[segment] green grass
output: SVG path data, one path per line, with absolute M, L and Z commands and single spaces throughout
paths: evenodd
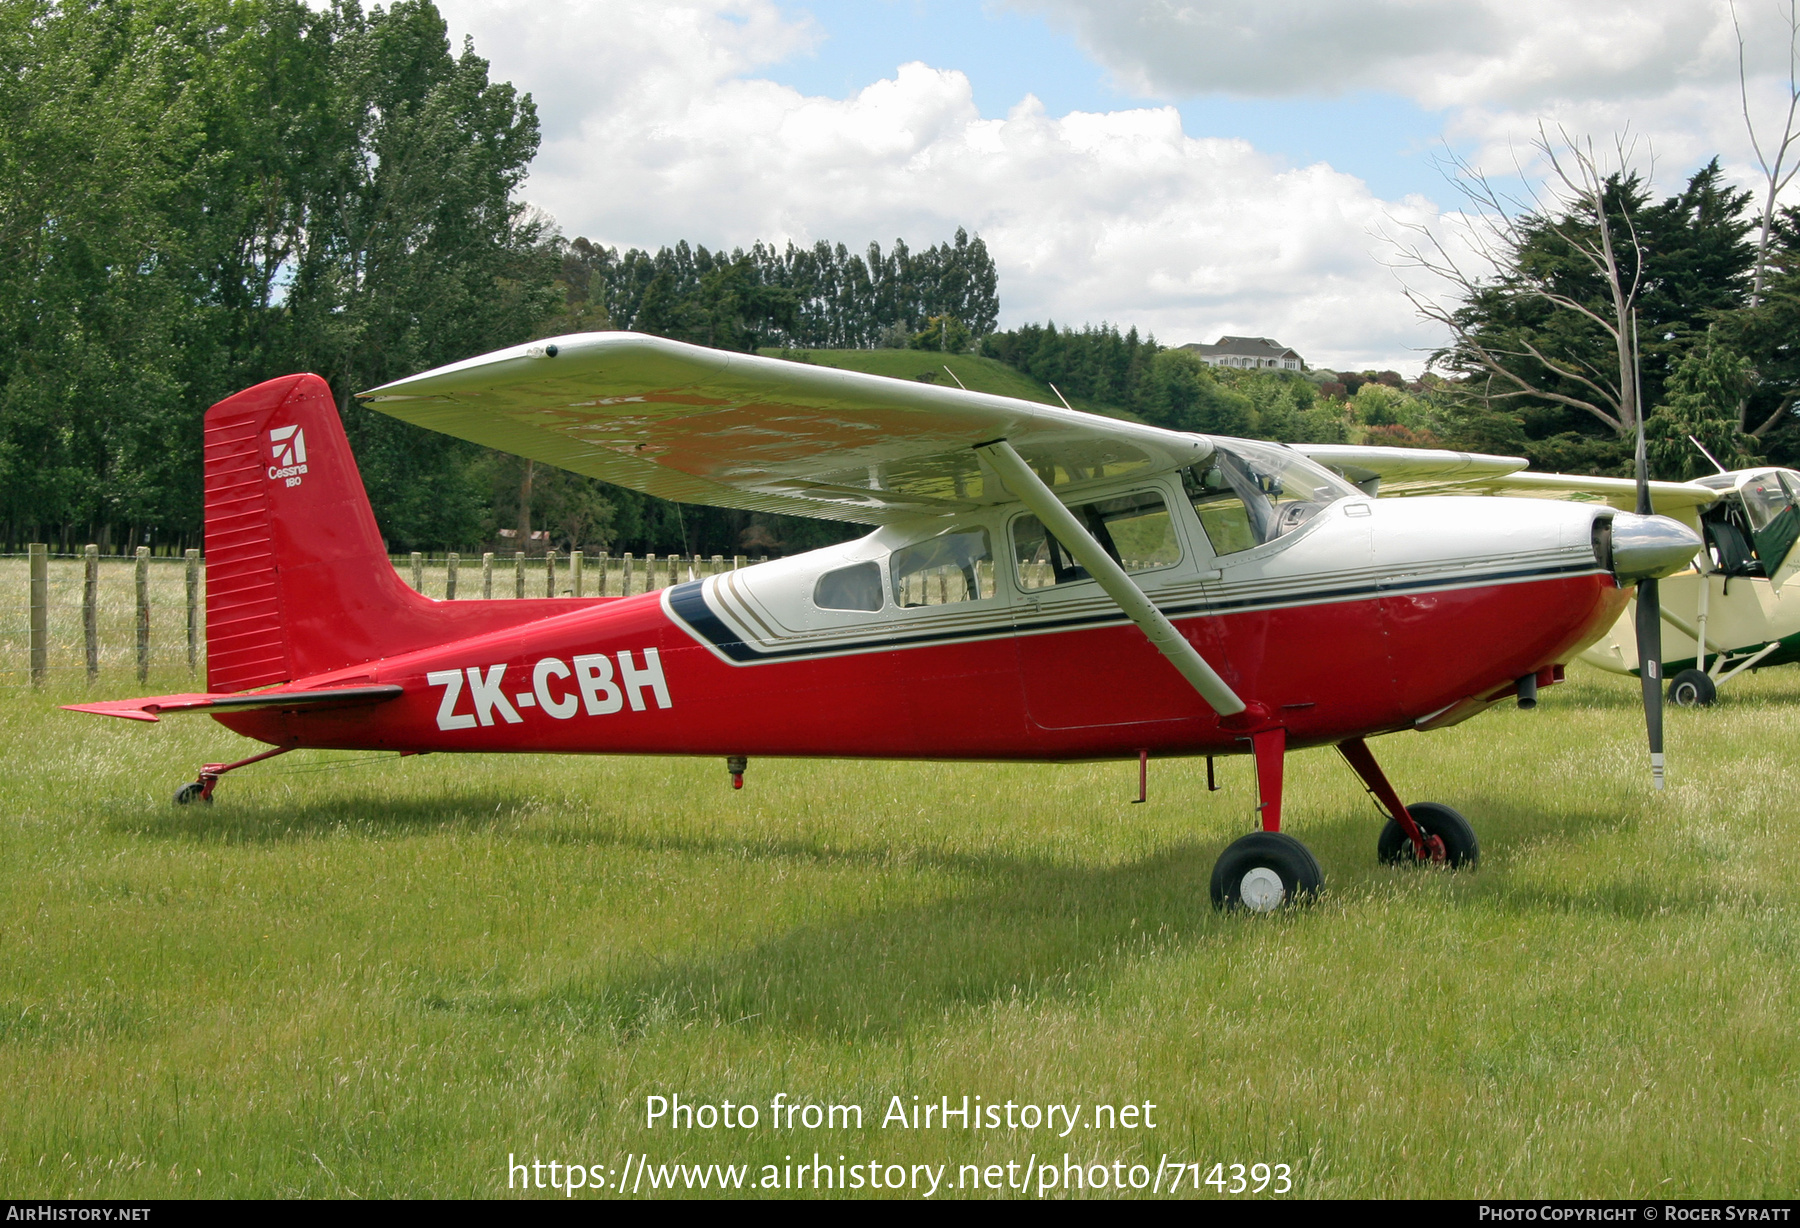
M 507 1154 L 617 1166 L 627 1152 L 665 1161 L 780 1163 L 785 1155 L 982 1165 L 1044 1157 L 1289 1163 L 1300 1196 L 1791 1196 L 1800 1177 L 1799 922 L 1794 872 L 1800 672 L 1777 671 L 1732 685 L 1715 711 L 1670 713 L 1671 790 L 1650 795 L 1632 682 L 1581 672 L 1530 714 L 1505 708 L 1442 734 L 1382 738 L 1375 747 L 1406 796 L 1455 803 L 1477 823 L 1486 859 L 1476 874 L 1404 871 L 1374 864 L 1375 819 L 1347 769 L 1325 750 L 1292 759 L 1288 826 L 1317 853 L 1329 880 L 1320 905 L 1278 918 L 1217 917 L 1205 898 L 1213 858 L 1252 818 L 1248 762 L 1221 762 L 1222 793 L 1205 793 L 1203 762 L 1153 763 L 1150 804 L 1134 807 L 1135 764 L 1058 767 L 755 761 L 739 794 L 715 760 L 291 755 L 228 777 L 213 808 L 173 809 L 168 794 L 199 763 L 247 746 L 203 718 L 142 726 L 55 711 L 74 691 L 0 697 L 0 1087 L 0 1187 L 8 1197 L 505 1195 Z M 909 1132 L 878 1126 L 887 1098 L 968 1094 L 990 1101 L 1156 1103 L 1157 1130 Z M 863 1130 L 647 1131 L 643 1098 L 676 1092 L 694 1100 L 860 1102 Z M 186 673 L 151 678 L 150 689 L 183 690 Z
M 1058 406 L 1064 404 L 1050 386 L 998 360 L 972 355 L 946 355 L 940 352 L 894 349 L 854 350 L 790 350 L 766 349 L 759 352 L 766 356 L 797 358 L 819 365 L 911 380 L 931 377 L 926 381 L 945 387 L 958 386 L 946 373 L 946 366 L 968 390 Z M 1085 411 L 1130 419 L 1133 415 L 1118 407 L 1071 396 L 1068 404 Z

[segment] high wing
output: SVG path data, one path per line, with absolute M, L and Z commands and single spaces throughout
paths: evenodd
M 1212 445 L 1201 437 L 1010 398 L 713 349 L 627 332 L 568 335 L 479 356 L 357 394 L 375 409 L 429 428 L 654 495 L 680 501 L 880 525 L 925 514 L 951 514 L 1015 498 L 972 448 L 1003 438 L 1054 488 L 1165 471 L 1206 458 Z
M 1602 502 L 1622 511 L 1636 510 L 1636 485 L 1633 479 L 1529 472 L 1524 458 L 1435 450 L 1329 444 L 1294 444 L 1293 448 L 1358 484 L 1371 493 L 1396 494 L 1486 494 Z M 1649 485 L 1654 511 L 1691 522 L 1697 509 L 1712 505 L 1724 492 L 1696 483 L 1653 481 Z
M 1392 447 L 1302 443 L 1289 446 L 1374 494 L 1377 486 L 1381 492 L 1416 494 L 1436 492 L 1472 482 L 1502 477 L 1526 468 L 1530 462 L 1523 458 L 1438 450 Z

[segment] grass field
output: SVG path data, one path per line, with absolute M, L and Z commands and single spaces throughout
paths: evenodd
M 1213 858 L 1252 818 L 1248 762 L 1221 762 L 1222 793 L 1206 794 L 1202 761 L 1152 764 L 1150 804 L 1134 806 L 1135 764 L 1059 767 L 754 761 L 739 794 L 716 760 L 288 757 L 227 777 L 215 807 L 175 810 L 168 795 L 201 761 L 240 754 L 246 745 L 203 718 L 145 726 L 57 712 L 76 691 L 0 694 L 0 1084 L 0 1190 L 10 1197 L 506 1195 L 509 1156 L 618 1167 L 630 1153 L 661 1162 L 784 1164 L 784 1157 L 959 1165 L 1056 1160 L 1290 1164 L 1295 1195 L 1792 1196 L 1800 1179 L 1800 894 L 1794 884 L 1800 671 L 1734 683 L 1717 710 L 1670 714 L 1671 790 L 1650 796 L 1632 683 L 1580 671 L 1532 713 L 1501 709 L 1451 731 L 1375 743 L 1405 796 L 1455 803 L 1477 823 L 1486 858 L 1477 874 L 1396 871 L 1374 863 L 1376 820 L 1348 771 L 1327 751 L 1292 759 L 1289 824 L 1325 865 L 1328 893 L 1317 907 L 1274 918 L 1219 917 L 1206 902 Z M 891 1096 L 1155 1106 L 1156 1129 L 908 1130 L 879 1124 Z M 646 1095 L 763 1105 L 755 1130 L 645 1129 Z M 767 1105 L 776 1097 L 863 1106 L 863 1129 L 769 1129 Z M 185 671 L 151 679 L 151 689 L 184 689 Z

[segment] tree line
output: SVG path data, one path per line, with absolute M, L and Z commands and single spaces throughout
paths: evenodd
M 518 196 L 540 138 L 533 101 L 497 80 L 469 42 L 455 49 L 431 0 L 406 0 L 367 10 L 351 0 L 0 0 L 0 437 L 0 520 L 6 542 L 198 545 L 202 527 L 201 424 L 204 407 L 241 388 L 289 371 L 314 370 L 330 382 L 382 528 L 394 550 L 465 548 L 522 524 L 577 544 L 709 553 L 813 544 L 848 532 L 838 526 L 678 507 L 423 431 L 360 406 L 353 392 L 445 362 L 573 328 L 628 327 L 721 347 L 901 345 L 933 323 L 990 332 L 998 313 L 996 269 L 980 239 L 965 234 L 916 252 L 903 242 L 854 254 L 837 244 L 715 252 L 683 243 L 652 253 L 568 240 Z
M 577 237 L 562 259 L 570 323 L 630 329 L 727 349 L 790 348 L 854 349 L 906 345 L 933 320 L 955 320 L 967 334 L 980 336 L 994 330 L 999 310 L 996 268 L 982 240 L 959 228 L 952 240 L 915 253 L 900 239 L 885 254 L 876 242 L 860 254 L 823 240 L 806 249 L 790 243 L 781 252 L 759 241 L 747 251 L 713 252 L 681 242 L 653 253 L 632 248 L 623 253 Z
M 429 433 L 363 408 L 352 393 L 432 366 L 556 332 L 619 326 L 735 350 L 907 346 L 979 351 L 1086 403 L 1171 428 L 1295 441 L 1340 439 L 1526 454 L 1539 469 L 1624 472 L 1639 402 L 1621 395 L 1607 310 L 1614 281 L 1629 278 L 1635 351 L 1658 476 L 1685 477 L 1710 468 L 1686 438 L 1695 435 L 1727 463 L 1799 463 L 1800 211 L 1753 205 L 1711 162 L 1665 199 L 1624 169 L 1598 179 L 1593 194 L 1552 195 L 1510 215 L 1481 276 L 1452 277 L 1435 315 L 1451 337 L 1423 382 L 1380 373 L 1219 371 L 1130 327 L 1030 325 L 998 332 L 998 273 L 981 239 L 962 232 L 924 249 L 833 244 L 716 250 L 683 242 L 652 252 L 566 239 L 518 196 L 540 138 L 535 108 L 466 44 L 455 49 L 431 0 L 367 9 L 343 0 L 0 0 L 0 456 L 0 521 L 7 541 L 197 544 L 201 529 L 201 413 L 212 401 L 273 375 L 311 369 L 330 381 L 382 527 L 394 549 L 448 549 L 544 531 L 560 544 L 707 553 L 804 548 L 857 531 L 847 526 L 671 504 Z M 1589 258 L 1601 232 L 1624 236 L 1616 269 L 1604 274 Z

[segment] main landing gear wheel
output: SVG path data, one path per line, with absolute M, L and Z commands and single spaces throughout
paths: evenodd
M 1323 875 L 1313 855 L 1302 843 L 1285 833 L 1256 831 L 1239 839 L 1226 848 L 1215 865 L 1210 888 L 1213 905 L 1221 910 L 1241 909 L 1261 913 L 1272 912 L 1289 904 L 1311 902 L 1323 886 Z
M 1669 701 L 1679 707 L 1711 706 L 1716 698 L 1716 685 L 1713 679 L 1699 669 L 1687 669 L 1678 673 L 1670 682 L 1667 693 Z
M 176 805 L 187 805 L 197 801 L 211 801 L 204 794 L 204 787 L 201 782 L 196 781 L 183 784 L 176 792 L 173 799 Z
M 1464 816 L 1446 805 L 1424 802 L 1408 805 L 1407 810 L 1430 844 L 1441 844 L 1443 852 L 1442 865 L 1474 869 L 1480 858 L 1479 843 L 1472 827 Z M 1377 841 L 1379 860 L 1385 864 L 1421 864 L 1412 842 L 1396 820 L 1389 818 Z

